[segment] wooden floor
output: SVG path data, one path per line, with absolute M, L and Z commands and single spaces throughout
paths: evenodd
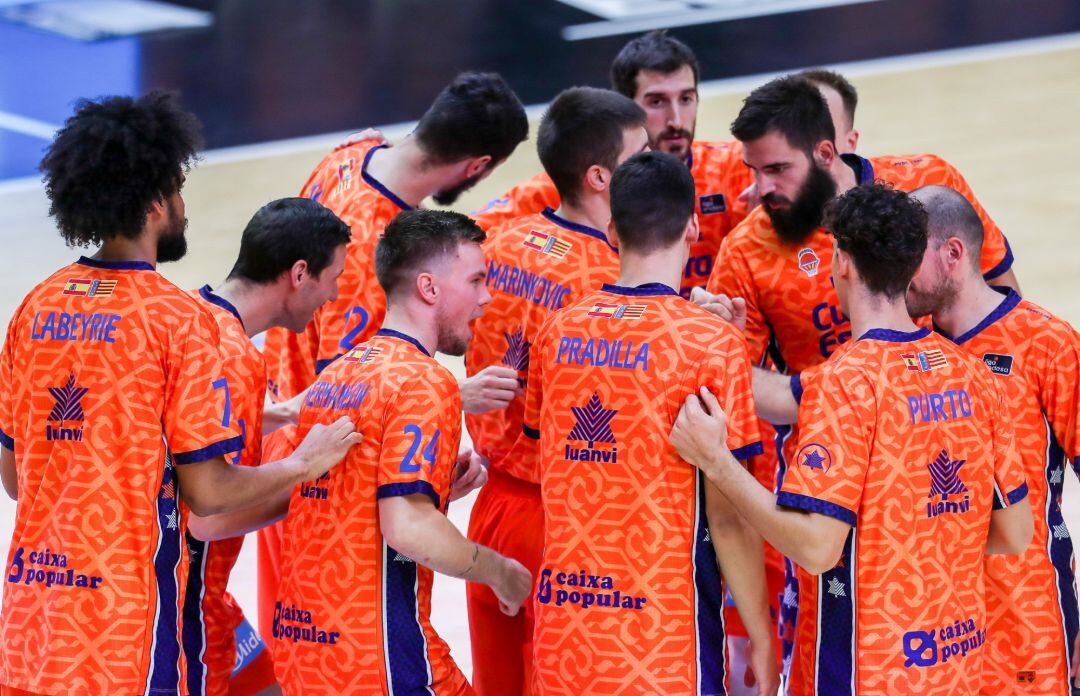
M 857 125 L 862 134 L 859 150 L 864 155 L 934 152 L 956 164 L 1010 240 L 1016 257 L 1015 270 L 1026 296 L 1080 327 L 1080 169 L 1080 131 L 1075 127 L 1080 105 L 1080 41 L 1049 51 L 971 59 L 931 67 L 875 66 L 853 67 L 849 73 L 861 94 Z M 190 222 L 188 258 L 161 270 L 184 287 L 219 283 L 232 264 L 244 224 L 256 208 L 274 198 L 296 194 L 311 168 L 334 142 L 334 138 L 312 140 L 308 149 L 274 147 L 213 155 L 190 174 L 184 193 Z M 30 287 L 74 256 L 64 248 L 47 216 L 47 202 L 40 190 L 0 188 L 0 246 L 4 251 L 6 273 L 0 275 L 0 315 L 5 323 Z M 463 584 L 440 576 L 437 586 L 434 621 L 467 673 L 470 667 Z M 471 210 L 540 169 L 531 139 L 504 166 L 460 201 L 459 210 Z M 728 138 L 727 128 L 747 90 L 722 86 L 703 89 L 697 137 L 708 139 Z M 233 578 L 232 589 L 250 617 L 254 617 L 254 543 L 248 543 Z M 5 556 L 14 517 L 14 504 L 0 500 L 0 550 Z M 1080 503 L 1075 480 L 1067 486 L 1065 510 L 1073 530 L 1080 521 Z M 454 504 L 451 518 L 464 530 L 472 499 Z M 386 131 L 399 137 L 401 128 Z

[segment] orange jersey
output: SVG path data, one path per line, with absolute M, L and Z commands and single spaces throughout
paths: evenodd
M 142 262 L 103 262 L 84 258 L 62 269 L 32 290 L 14 315 L 0 359 L 0 442 L 16 452 L 19 498 L 8 562 L 0 628 L 0 683 L 38 693 L 130 694 L 156 691 L 174 693 L 180 688 L 181 658 L 180 615 L 187 564 L 173 468 L 238 451 L 243 443 L 225 418 L 225 391 L 214 386 L 223 373 L 215 321 L 195 300 Z
M 457 694 L 467 685 L 464 677 L 451 658 L 448 647 L 429 623 L 433 572 L 389 547 L 381 536 L 377 500 L 392 496 L 424 494 L 444 513 L 461 432 L 461 402 L 456 380 L 409 336 L 382 329 L 369 342 L 359 345 L 323 372 L 306 397 L 300 416 L 300 438 L 316 423 L 331 423 L 344 415 L 352 417 L 364 439 L 352 448 L 342 463 L 315 481 L 303 483 L 294 490 L 285 524 L 282 575 L 273 625 L 275 670 L 285 693 L 405 694 L 410 693 Z
M 211 542 L 202 542 L 187 535 L 190 564 L 183 615 L 183 645 L 187 662 L 187 683 L 191 694 L 227 694 L 237 655 L 235 631 L 244 620 L 243 612 L 227 590 L 229 576 L 242 548 L 243 537 Z M 224 418 L 239 431 L 244 439 L 241 451 L 227 457 L 230 463 L 246 466 L 257 466 L 261 463 L 262 419 L 266 389 L 266 365 L 263 356 L 247 335 L 240 314 L 232 304 L 212 291 L 209 285 L 193 293 L 216 320 L 220 337 L 219 347 L 224 365 L 221 382 L 225 391 L 226 407 Z
M 1011 693 L 1068 694 L 1068 672 L 1079 624 L 1071 539 L 1060 510 L 1064 476 L 1070 462 L 1080 466 L 1080 339 L 1071 326 L 1009 290 L 999 307 L 977 326 L 955 340 L 958 346 L 984 361 L 1003 389 L 1030 490 L 1035 529 L 1031 544 L 1023 555 L 995 555 L 987 558 L 989 632 L 983 694 Z
M 546 318 L 559 309 L 575 301 L 584 294 L 619 278 L 618 254 L 601 231 L 560 218 L 549 208 L 540 214 L 527 216 L 510 223 L 494 233 L 484 246 L 488 269 L 486 281 L 492 300 L 474 326 L 474 334 L 465 357 L 467 372 L 470 376 L 491 365 L 501 364 L 518 370 L 522 388 L 527 382 L 530 348 Z M 489 459 L 493 469 L 527 480 L 532 476 L 534 467 L 525 459 L 507 456 L 521 431 L 524 397 L 513 400 L 507 408 L 478 415 L 466 414 L 466 423 L 477 451 Z
M 353 145 L 337 149 L 325 157 L 312 173 L 300 194 L 323 204 L 351 227 L 351 240 L 348 245 L 344 271 L 338 281 L 338 298 L 321 306 L 303 334 L 296 334 L 284 328 L 272 328 L 267 332 L 265 349 L 270 375 L 270 391 L 276 400 L 287 399 L 303 391 L 330 362 L 372 336 L 382 323 L 386 308 L 385 295 L 374 274 L 374 250 L 385 227 L 397 213 L 411 207 L 367 172 L 368 162 L 375 151 L 387 147 L 374 140 L 366 140 Z
M 682 282 L 681 292 L 687 298 L 693 287 L 706 285 L 722 240 L 746 215 L 745 205 L 738 202 L 739 194 L 753 183 L 752 171 L 742 162 L 742 145 L 738 140 L 713 142 L 696 141 L 692 143 L 688 164 L 694 177 L 697 196 L 696 211 L 700 228 L 700 239 L 692 245 Z M 481 226 L 496 236 L 499 232 L 498 227 L 523 216 L 540 213 L 544 208 L 558 209 L 560 199 L 554 184 L 546 173 L 541 173 L 512 189 L 503 196 L 488 203 L 486 207 L 471 214 Z
M 667 438 L 685 397 L 705 385 L 717 394 L 729 418 L 728 446 L 742 459 L 760 451 L 745 343 L 731 326 L 686 301 L 672 289 L 657 283 L 633 288 L 606 285 L 552 316 L 540 332 L 531 358 L 524 431 L 539 440 L 539 468 L 546 530 L 544 556 L 536 594 L 534 648 L 534 686 L 539 694 L 590 693 L 726 693 L 727 682 L 722 590 L 715 553 L 708 537 L 704 508 L 704 479 L 677 455 Z
M 1001 390 L 978 360 L 926 328 L 908 333 L 874 328 L 822 367 L 803 395 L 799 415 L 799 448 L 778 495 L 777 504 L 834 517 L 852 526 L 838 566 L 800 586 L 798 624 L 788 690 L 790 694 L 979 693 L 987 635 L 985 549 L 992 508 L 1016 503 L 1028 494 L 1024 474 L 1010 422 L 1001 418 L 1005 404 Z

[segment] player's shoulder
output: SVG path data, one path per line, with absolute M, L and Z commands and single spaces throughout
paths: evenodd
M 939 155 L 931 153 L 920 153 L 916 154 L 885 155 L 868 158 L 872 165 L 875 179 L 897 184 L 901 184 L 917 176 L 924 178 L 935 174 L 948 175 L 955 172 L 955 167 L 944 158 Z M 927 185 L 932 184 L 933 180 L 920 181 L 920 185 Z
M 485 249 L 496 250 L 501 250 L 515 249 L 521 245 L 532 231 L 546 231 L 552 224 L 539 213 L 532 213 L 511 218 L 492 228 L 484 244 Z
M 691 154 L 695 163 L 707 161 L 711 159 L 719 159 L 727 161 L 735 157 L 741 161 L 743 149 L 742 143 L 738 139 L 709 141 L 705 140 L 694 140 L 691 145 Z
M 726 237 L 722 243 L 722 248 L 729 253 L 750 254 L 774 251 L 779 245 L 779 241 L 767 212 L 759 205 L 746 216 Z
M 1076 344 L 1080 338 L 1074 328 L 1068 322 L 1028 299 L 1019 299 L 1014 308 L 1002 318 L 1009 333 L 1018 339 L 1025 339 L 1045 352 L 1051 358 L 1071 344 Z

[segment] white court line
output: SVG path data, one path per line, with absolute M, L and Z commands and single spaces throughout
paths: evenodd
M 857 77 L 987 61 L 1007 57 L 1027 56 L 1080 48 L 1080 32 L 1066 34 L 899 56 L 865 60 L 827 66 L 851 77 Z M 213 165 L 269 158 L 323 149 L 328 150 L 343 140 L 352 130 L 206 151 L 201 154 L 202 164 Z M 789 70 L 701 82 L 698 89 L 702 96 L 715 96 L 748 91 L 775 76 L 797 71 L 799 67 Z M 0 181 L 0 194 L 37 189 L 42 185 L 38 176 Z M 411 131 L 416 126 L 416 121 L 377 126 L 389 139 L 396 139 Z M 546 104 L 528 106 L 526 110 L 532 122 L 542 114 Z
M 0 129 L 8 130 L 43 139 L 50 142 L 60 126 L 34 119 L 21 116 L 0 110 Z

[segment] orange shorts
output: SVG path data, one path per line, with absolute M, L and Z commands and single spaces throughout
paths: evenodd
M 273 664 L 270 653 L 254 628 L 246 620 L 236 629 L 237 659 L 237 667 L 229 678 L 229 696 L 252 696 L 276 684 Z

